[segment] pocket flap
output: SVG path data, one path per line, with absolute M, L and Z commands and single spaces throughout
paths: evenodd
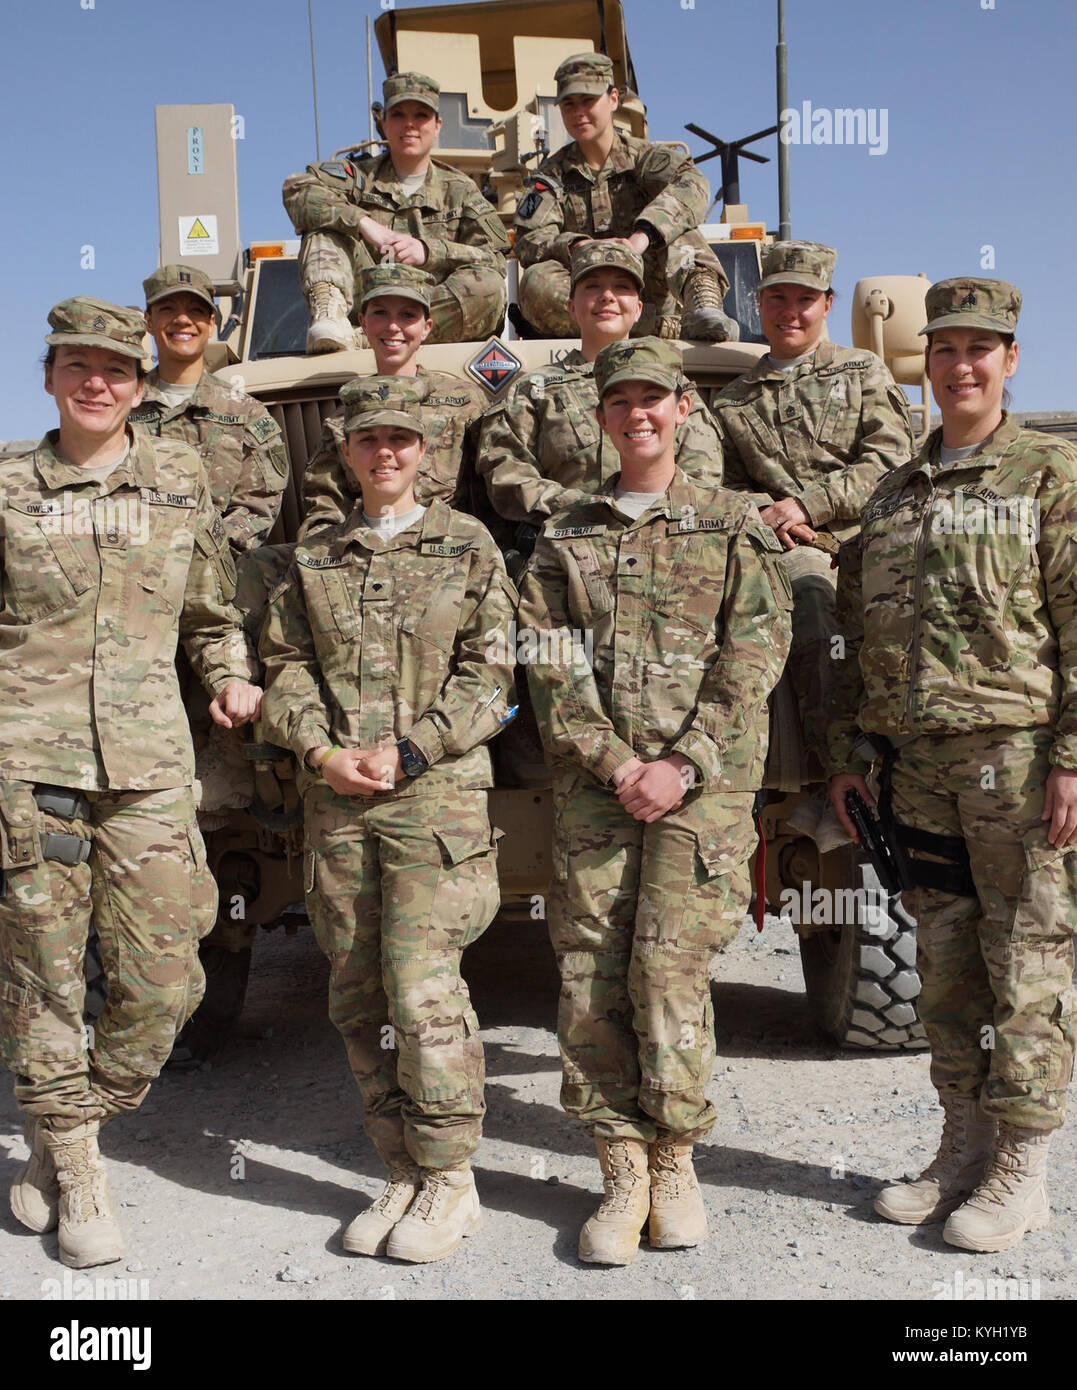
M 450 864 L 454 866 L 474 857 L 490 853 L 493 839 L 477 838 L 473 835 L 455 835 L 435 830 L 434 837 Z M 495 837 L 499 837 L 501 832 L 494 832 Z
M 0 782 L 0 870 L 16 870 L 34 865 L 42 861 L 39 817 L 31 782 Z

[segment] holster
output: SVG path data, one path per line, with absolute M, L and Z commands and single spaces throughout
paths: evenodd
M 944 835 L 915 828 L 897 820 L 892 809 L 892 772 L 900 750 L 883 736 L 873 733 L 869 738 L 881 756 L 879 818 L 891 844 L 903 882 L 911 886 L 922 887 L 959 897 L 977 897 L 966 841 L 960 836 Z M 931 860 L 919 858 L 917 854 L 929 854 L 936 857 Z

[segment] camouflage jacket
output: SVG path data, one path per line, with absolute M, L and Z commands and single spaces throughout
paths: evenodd
M 572 244 L 593 236 L 629 236 L 641 221 L 647 223 L 666 246 L 702 222 L 710 203 L 709 183 L 682 149 L 639 139 L 617 131 L 607 162 L 598 170 L 590 169 L 577 142 L 570 142 L 543 161 L 529 181 L 517 210 L 514 254 L 524 267 L 545 260 L 555 260 L 570 268 Z
M 540 525 L 554 512 L 586 500 L 621 469 L 617 452 L 604 438 L 595 414 L 599 399 L 590 362 L 575 348 L 560 362 L 532 371 L 511 386 L 503 399 L 489 409 L 482 422 L 477 463 L 494 510 L 506 520 Z M 691 412 L 678 431 L 677 462 L 685 472 L 714 487 L 722 483 L 722 459 L 717 430 L 710 413 L 685 377 L 683 384 L 692 395 Z
M 479 385 L 449 373 L 426 370 L 420 366 L 415 379 L 426 387 L 426 395 L 419 409 L 425 428 L 426 453 L 414 486 L 416 500 L 424 505 L 438 498 L 453 506 L 459 503 L 462 488 L 473 466 L 479 420 L 489 399 Z M 299 536 L 302 541 L 326 527 L 338 525 L 347 518 L 361 493 L 342 460 L 343 415 L 340 409 L 325 420 L 318 449 L 307 464 L 302 483 L 304 518 Z
M 521 584 L 519 645 L 547 752 L 559 763 L 584 767 L 604 784 L 631 755 L 650 761 L 678 752 L 690 759 L 701 774 L 705 793 L 754 790 L 761 784 L 768 737 L 767 698 L 781 673 L 790 642 L 791 590 L 776 540 L 748 500 L 694 481 L 678 470 L 666 494 L 636 521 L 616 507 L 611 479 L 601 495 L 563 511 L 546 523 Z
M 1077 769 L 1077 446 L 1049 435 L 1020 428 L 1008 416 L 974 456 L 944 469 L 939 462 L 940 429 L 930 435 L 918 457 L 885 477 L 863 512 L 861 534 L 840 549 L 838 628 L 844 636 L 844 658 L 838 669 L 830 745 L 831 772 L 865 771 L 867 764 L 852 752 L 857 729 L 894 737 L 921 733 L 962 734 L 980 729 L 1053 727 L 1055 734 L 1052 762 Z
M 307 166 L 307 172 L 290 176 L 283 185 L 283 203 L 299 234 L 328 230 L 358 238 L 360 218 L 368 216 L 381 224 L 422 240 L 427 249 L 427 260 L 423 267 L 438 283 L 459 267 L 478 263 L 492 267 L 503 277 L 510 242 L 496 209 L 481 194 L 473 180 L 448 164 L 432 159 L 425 182 L 412 197 L 405 194 L 388 153 L 358 160 L 337 160 Z
M 756 366 L 723 390 L 712 401 L 725 459 L 725 485 L 734 490 L 752 492 L 760 507 L 787 496 L 801 502 L 816 528 L 826 527 L 843 539 L 854 532 L 861 509 L 884 473 L 909 459 L 916 450 L 907 401 L 882 361 L 873 354 L 822 341 L 809 360 L 787 372 L 780 372 L 765 355 Z
M 491 660 L 491 642 L 510 630 L 516 597 L 497 549 L 481 524 L 435 500 L 416 525 L 388 540 L 376 535 L 357 507 L 344 525 L 298 546 L 288 576 L 272 597 L 260 644 L 268 684 L 261 717 L 266 736 L 302 759 L 309 749 L 334 743 L 351 748 L 374 748 L 409 737 L 432 765 L 419 779 L 399 782 L 396 794 L 408 794 L 420 780 L 426 787 L 448 780 L 476 789 L 492 785 L 490 757 L 484 745 L 508 719 L 515 702 L 512 661 Z
M 5 461 L 0 493 L 0 779 L 48 782 L 87 790 L 171 788 L 190 785 L 195 774 L 191 738 L 174 667 L 178 637 L 199 677 L 213 695 L 231 679 L 256 680 L 256 666 L 233 605 L 236 569 L 197 454 L 183 442 L 151 439 L 135 431 L 131 454 L 101 485 L 58 456 L 55 432 L 45 436 L 35 451 Z
M 170 408 L 162 398 L 158 370 L 154 369 L 148 376 L 143 402 L 130 413 L 128 422 L 154 436 L 183 440 L 199 452 L 210 483 L 213 504 L 223 517 L 229 542 L 236 556 L 262 543 L 276 520 L 288 474 L 288 458 L 281 431 L 264 406 L 243 392 L 235 393 L 206 371 L 190 399 Z

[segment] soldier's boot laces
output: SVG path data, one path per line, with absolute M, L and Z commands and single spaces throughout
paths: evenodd
M 651 1205 L 651 1186 L 648 1168 L 648 1145 L 640 1140 L 625 1138 L 606 1140 L 596 1136 L 596 1145 L 604 1179 L 604 1199 L 583 1227 L 579 1238 L 578 1257 L 583 1262 L 607 1265 L 627 1265 L 637 1257 L 642 1226 L 647 1222 Z
M 481 1229 L 482 1219 L 478 1195 L 470 1168 L 460 1169 L 421 1169 L 422 1185 L 406 1214 L 393 1228 L 388 1239 L 386 1253 L 391 1257 L 417 1263 L 432 1262 L 448 1256 L 459 1246 L 464 1237 L 475 1234 Z
M 655 1141 L 649 1149 L 650 1198 L 649 1243 L 653 1248 L 666 1249 L 697 1246 L 705 1240 L 707 1232 L 706 1215 L 702 1197 L 692 1163 L 692 1145 L 675 1143 L 672 1139 L 664 1138 Z
M 24 1124 L 24 1136 L 31 1149 L 30 1155 L 22 1170 L 16 1177 L 10 1189 L 10 1207 L 17 1220 L 31 1230 L 42 1234 L 56 1228 L 59 1218 L 60 1188 L 55 1164 L 46 1144 L 44 1133 L 36 1121 L 30 1116 Z
M 407 1212 L 418 1192 L 422 1181 L 422 1171 L 414 1164 L 391 1169 L 387 1183 L 381 1194 L 349 1224 L 344 1233 L 342 1242 L 345 1250 L 356 1254 L 381 1255 L 385 1253 L 390 1233 Z
M 95 1122 L 89 1122 L 73 1130 L 57 1134 L 47 1132 L 46 1141 L 56 1167 L 60 1189 L 59 1210 L 59 1256 L 62 1263 L 74 1269 L 114 1262 L 123 1256 L 122 1237 L 113 1213 L 105 1166 L 98 1148 L 97 1136 L 99 1127 Z
M 681 333 L 685 340 L 719 342 L 739 340 L 740 329 L 738 323 L 724 312 L 722 291 L 716 272 L 708 270 L 696 270 L 685 280 Z
M 885 1187 L 875 1198 L 874 1207 L 879 1214 L 894 1222 L 917 1225 L 938 1222 L 951 1214 L 975 1189 L 983 1177 L 996 1136 L 996 1122 L 981 1113 L 978 1097 L 943 1093 L 940 1097 L 944 1110 L 944 1125 L 938 1153 L 916 1180 Z
M 306 339 L 306 351 L 312 354 L 353 349 L 356 339 L 356 332 L 349 318 L 349 307 L 342 292 L 335 286 L 326 282 L 316 282 L 309 288 L 308 301 L 311 320 Z
M 950 1216 L 942 1233 L 948 1243 L 972 1251 L 1001 1251 L 1016 1245 L 1026 1233 L 1045 1227 L 1050 1217 L 1046 1180 L 1047 1156 L 1051 1133 L 1000 1124 L 998 1136 L 984 1176 L 971 1197 Z

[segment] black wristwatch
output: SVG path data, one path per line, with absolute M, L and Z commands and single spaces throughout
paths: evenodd
M 420 752 L 416 751 L 408 739 L 404 738 L 398 741 L 397 746 L 402 768 L 407 777 L 414 778 L 426 771 L 429 765 L 424 755 Z

